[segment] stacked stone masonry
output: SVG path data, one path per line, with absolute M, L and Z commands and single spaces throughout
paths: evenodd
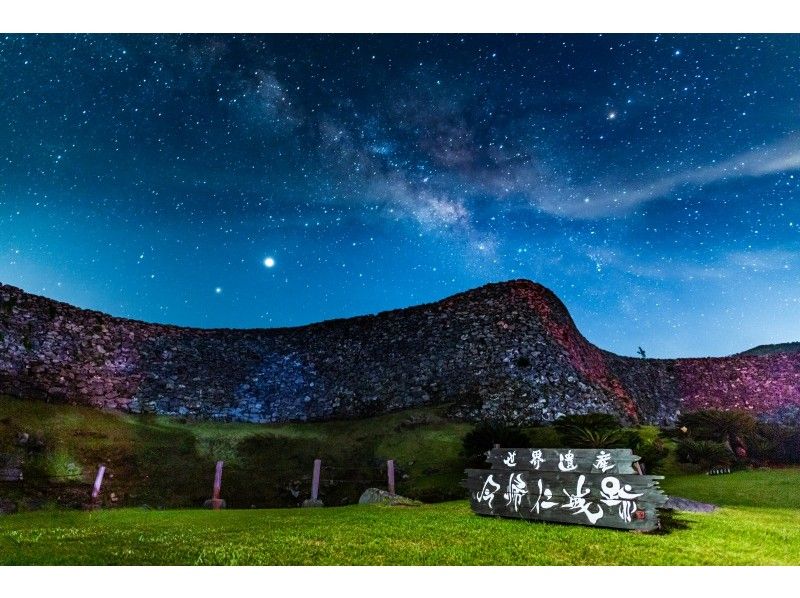
M 144 323 L 80 309 L 0 284 L 0 393 L 26 398 L 78 404 L 136 413 L 154 413 L 200 419 L 265 423 L 362 417 L 420 405 L 449 404 L 451 415 L 470 420 L 489 419 L 518 424 L 552 420 L 565 413 L 613 412 L 629 422 L 673 423 L 680 411 L 711 407 L 748 409 L 764 420 L 794 421 L 800 413 L 800 353 L 718 358 L 663 360 L 621 357 L 594 347 L 578 332 L 565 306 L 550 290 L 529 281 L 519 280 L 489 285 L 430 304 L 372 315 L 283 329 L 195 329 Z

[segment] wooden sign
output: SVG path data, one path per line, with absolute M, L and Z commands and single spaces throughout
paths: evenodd
M 527 470 L 549 472 L 607 473 L 608 472 L 630 474 L 636 473 L 632 464 L 640 458 L 629 449 L 555 449 L 551 448 L 535 449 L 528 448 L 514 449 L 495 449 L 489 450 L 487 460 L 493 469 L 497 469 L 521 471 Z
M 487 461 L 492 465 L 489 470 L 466 469 L 467 479 L 461 484 L 469 490 L 472 510 L 477 514 L 625 529 L 648 531 L 658 528 L 658 509 L 667 499 L 657 484 L 662 477 L 634 474 L 634 462 L 639 459 L 628 449 L 496 449 L 489 451 Z

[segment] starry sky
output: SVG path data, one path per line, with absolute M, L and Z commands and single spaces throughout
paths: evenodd
M 779 35 L 644 35 L 258 35 L 0 35 L 0 281 L 35 293 L 124 317 L 202 327 L 263 327 L 295 325 L 425 303 L 490 282 L 526 277 L 550 287 L 566 304 L 586 338 L 605 349 L 632 356 L 641 345 L 651 357 L 725 355 L 762 343 L 800 340 L 800 36 Z

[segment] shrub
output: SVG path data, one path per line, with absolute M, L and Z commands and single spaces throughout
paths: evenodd
M 722 442 L 731 451 L 736 451 L 741 458 L 747 455 L 746 449 L 748 442 L 754 438 L 757 426 L 755 418 L 748 412 L 740 410 L 726 410 L 708 409 L 682 415 L 678 425 L 687 428 L 687 432 L 692 439 Z
M 603 430 L 596 430 L 584 427 L 572 427 L 564 430 L 561 434 L 565 446 L 576 448 L 617 448 L 625 446 L 623 438 L 623 433 L 621 429 Z
M 59 450 L 50 455 L 47 461 L 47 473 L 54 481 L 80 480 L 83 471 L 81 466 L 73 456 L 63 451 Z
M 639 463 L 643 466 L 644 470 L 651 473 L 657 470 L 669 453 L 669 449 L 665 445 L 660 433 L 654 438 L 645 438 L 639 430 L 631 429 L 624 432 L 624 445 L 632 450 L 634 454 L 640 457 Z
M 679 462 L 701 465 L 704 468 L 723 466 L 731 466 L 736 460 L 735 456 L 724 443 L 708 440 L 696 440 L 689 438 L 678 441 L 676 452 Z
M 768 423 L 759 423 L 756 430 L 756 434 L 750 440 L 748 447 L 751 457 L 758 461 L 785 464 L 793 464 L 800 463 L 800 428 Z
M 612 415 L 600 413 L 581 415 L 569 415 L 556 420 L 553 425 L 554 429 L 559 433 L 562 445 L 577 448 L 612 448 L 624 446 L 622 430 L 618 419 Z
M 526 430 L 529 441 L 529 446 L 537 448 L 558 448 L 563 446 L 561 438 L 558 432 L 551 426 L 540 426 Z
M 577 414 L 571 415 L 567 415 L 556 420 L 552 426 L 559 432 L 572 428 L 584 428 L 596 431 L 608 431 L 620 429 L 620 420 L 614 415 L 602 413 L 593 413 L 582 415 Z

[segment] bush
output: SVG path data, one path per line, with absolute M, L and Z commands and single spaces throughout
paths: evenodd
M 622 432 L 619 421 L 615 416 L 601 413 L 581 415 L 569 415 L 556 420 L 553 425 L 554 429 L 559 433 L 563 446 L 578 448 L 616 448 L 624 445 L 622 441 Z
M 559 433 L 551 426 L 540 426 L 526 430 L 529 441 L 529 446 L 533 448 L 557 448 L 564 447 Z
M 706 468 L 731 466 L 736 460 L 735 456 L 724 443 L 708 440 L 696 440 L 688 438 L 678 442 L 676 452 L 679 462 L 696 464 Z
M 620 429 L 621 425 L 619 419 L 614 415 L 602 413 L 583 414 L 567 415 L 558 419 L 553 423 L 553 427 L 561 433 L 564 431 L 575 428 L 583 428 L 595 431 L 608 431 Z
M 783 426 L 778 424 L 759 423 L 754 436 L 748 444 L 751 457 L 757 461 L 784 464 L 793 464 L 800 463 L 800 427 Z
M 622 429 L 602 430 L 595 430 L 590 428 L 580 427 L 572 427 L 564 430 L 561 434 L 564 445 L 573 448 L 616 448 L 625 447 Z
M 665 445 L 660 432 L 653 438 L 648 438 L 644 436 L 640 430 L 634 429 L 624 430 L 624 446 L 631 449 L 635 455 L 640 457 L 639 463 L 643 466 L 645 472 L 655 472 L 669 454 L 669 450 Z
M 481 423 L 465 435 L 462 444 L 462 455 L 466 460 L 468 467 L 486 467 L 485 453 L 497 444 L 503 447 L 515 448 L 520 447 L 527 447 L 530 443 L 528 436 L 519 429 L 495 423 Z
M 679 427 L 685 427 L 690 437 L 696 440 L 703 440 L 721 442 L 731 451 L 736 453 L 743 458 L 747 456 L 747 446 L 754 438 L 757 427 L 757 422 L 751 413 L 740 410 L 728 410 L 708 409 L 685 414 L 680 417 Z

